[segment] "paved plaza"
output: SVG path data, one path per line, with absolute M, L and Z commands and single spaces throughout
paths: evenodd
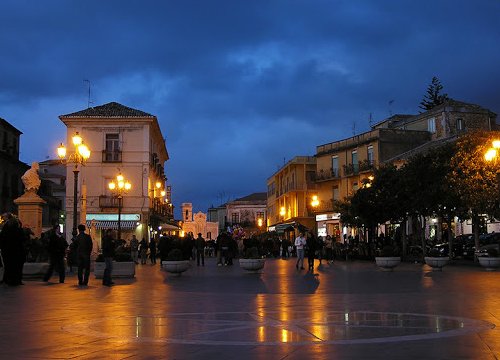
M 217 267 L 214 259 L 208 259 L 204 268 L 194 265 L 179 278 L 160 271 L 159 265 L 138 265 L 136 279 L 116 279 L 113 288 L 104 287 L 92 276 L 89 288 L 78 288 L 75 276 L 68 276 L 65 284 L 59 284 L 54 276 L 49 284 L 34 280 L 25 281 L 25 285 L 15 288 L 0 285 L 0 359 L 285 359 L 289 360 L 322 359 L 500 359 L 500 272 L 487 272 L 476 266 L 449 265 L 441 272 L 432 272 L 426 265 L 403 263 L 392 272 L 381 272 L 372 262 L 338 262 L 317 267 L 314 273 L 295 270 L 295 260 L 267 260 L 263 274 L 246 273 L 236 264 L 231 267 Z

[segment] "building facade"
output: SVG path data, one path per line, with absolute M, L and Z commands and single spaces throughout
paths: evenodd
M 22 133 L 12 125 L 4 119 L 0 118 L 0 213 L 9 212 L 17 213 L 17 207 L 13 201 L 23 194 L 23 185 L 20 177 L 31 167 L 19 160 L 20 137 Z
M 312 198 L 316 193 L 315 175 L 317 158 L 308 156 L 297 156 L 289 161 L 273 175 L 267 181 L 267 227 L 269 231 L 276 231 L 280 233 L 287 229 L 301 225 L 314 230 L 315 225 L 314 214 L 310 206 Z
M 103 105 L 60 116 L 60 120 L 67 126 L 67 144 L 71 144 L 71 138 L 77 132 L 91 151 L 91 156 L 84 166 L 79 166 L 80 173 L 77 186 L 78 196 L 77 210 L 80 214 L 79 222 L 88 224 L 97 240 L 101 238 L 102 230 L 108 228 L 117 229 L 119 214 L 123 240 L 129 240 L 134 233 L 139 239 L 144 238 L 149 239 L 160 225 L 173 220 L 173 207 L 171 201 L 170 189 L 166 185 L 166 176 L 164 170 L 164 164 L 169 158 L 165 142 L 156 116 L 113 102 Z M 73 197 L 74 163 L 68 160 L 66 168 L 67 185 L 66 190 L 66 228 L 71 229 L 73 225 Z M 121 195 L 109 188 L 109 183 L 115 179 L 119 173 L 131 184 L 131 189 Z M 67 236 L 72 231 L 66 231 Z
M 203 238 L 206 240 L 216 239 L 219 233 L 219 228 L 217 222 L 213 222 L 207 221 L 207 215 L 201 212 L 193 214 L 193 210 L 192 203 L 182 203 L 182 214 L 183 218 L 181 223 L 182 225 L 182 235 L 184 236 L 190 233 L 196 238 L 197 234 L 201 233 Z

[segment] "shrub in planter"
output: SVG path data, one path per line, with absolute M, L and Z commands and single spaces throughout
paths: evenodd
M 181 250 L 176 248 L 177 249 L 173 249 L 168 252 L 166 260 L 169 261 L 180 261 L 184 260 L 183 258 L 183 254 Z
M 387 245 L 383 247 L 381 251 L 381 257 L 394 257 L 398 256 L 393 246 L 389 245 Z
M 491 248 L 487 250 L 488 256 L 489 257 L 499 257 L 499 254 L 497 250 L 493 248 Z
M 248 259 L 257 259 L 262 258 L 259 256 L 259 252 L 257 247 L 249 247 L 251 248 L 247 248 L 243 253 L 243 258 Z

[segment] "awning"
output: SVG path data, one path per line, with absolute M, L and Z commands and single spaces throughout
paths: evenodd
M 118 229 L 118 221 L 95 220 L 88 220 L 87 219 L 86 224 L 89 229 L 92 226 L 92 222 L 94 222 L 95 228 L 98 229 Z M 120 223 L 121 229 L 135 229 L 137 225 L 137 221 L 123 220 Z
M 172 224 L 168 224 L 164 223 L 165 224 L 160 224 L 161 227 L 161 231 L 178 231 L 182 229 L 178 226 Z

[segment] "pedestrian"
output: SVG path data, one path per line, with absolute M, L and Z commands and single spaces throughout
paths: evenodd
M 196 247 L 196 251 L 197 255 L 196 254 L 197 262 L 197 266 L 201 265 L 200 264 L 200 257 L 201 259 L 202 266 L 204 266 L 204 255 L 205 243 L 205 239 L 203 238 L 201 233 L 198 233 L 198 236 L 195 243 Z
M 300 269 L 302 270 L 304 269 L 303 265 L 304 257 L 304 246 L 306 245 L 306 241 L 304 237 L 304 233 L 300 232 L 296 239 L 294 244 L 297 252 L 297 257 L 296 268 L 299 269 L 299 263 L 300 265 Z
M 331 236 L 329 235 L 327 235 L 325 241 L 325 245 L 326 259 L 328 263 L 333 263 L 333 241 Z
M 308 271 L 314 271 L 314 263 L 316 251 L 318 248 L 318 241 L 312 232 L 308 232 L 306 242 L 307 247 L 308 267 Z
M 58 272 L 59 278 L 59 283 L 64 283 L 65 279 L 65 268 L 64 259 L 66 251 L 68 245 L 66 241 L 59 232 L 59 224 L 54 224 L 51 230 L 48 231 L 48 244 L 47 248 L 49 256 L 49 267 L 46 272 L 43 279 L 44 282 L 48 282 L 52 275 L 54 270 Z
M 140 252 L 141 262 L 142 265 L 146 264 L 147 258 L 148 246 L 146 241 L 145 238 L 142 238 L 139 245 Z
M 137 263 L 138 265 L 138 254 L 139 242 L 135 235 L 132 235 L 132 239 L 130 241 L 130 246 L 131 254 L 132 258 L 136 265 Z
M 103 276 L 103 280 L 102 284 L 109 287 L 113 285 L 112 279 L 113 261 L 114 256 L 115 252 L 115 242 L 112 229 L 108 229 L 105 234 L 105 235 L 102 239 L 102 254 L 104 258 L 105 268 Z
M 78 227 L 78 234 L 75 239 L 76 245 L 77 258 L 78 272 L 78 286 L 87 286 L 88 284 L 90 272 L 90 256 L 92 251 L 93 245 L 90 235 L 85 233 L 86 227 L 81 223 Z
M 157 251 L 156 247 L 156 243 L 154 239 L 155 238 L 151 238 L 149 245 L 150 255 L 151 264 L 154 265 L 156 264 L 156 255 Z
M 26 256 L 24 245 L 25 236 L 20 223 L 14 215 L 10 213 L 4 213 L 2 218 L 4 225 L 0 234 L 0 250 L 1 250 L 4 263 L 4 277 L 3 281 L 10 286 L 14 286 L 23 285 L 22 280 L 22 271 Z
M 76 243 L 76 237 L 73 236 L 71 240 L 71 245 L 70 243 L 69 248 L 67 256 L 67 261 L 70 273 L 73 273 L 73 266 L 77 266 L 77 262 Z

